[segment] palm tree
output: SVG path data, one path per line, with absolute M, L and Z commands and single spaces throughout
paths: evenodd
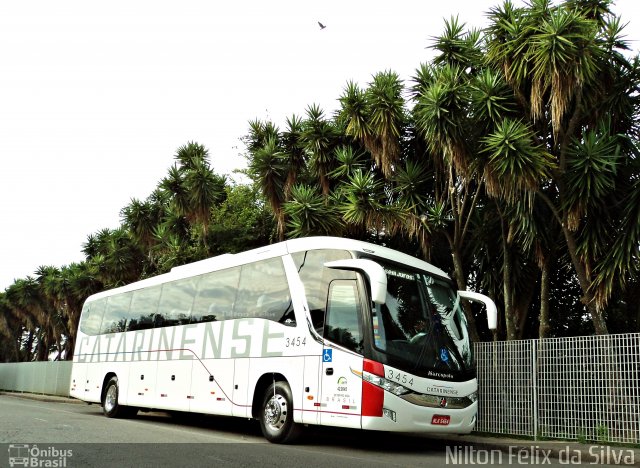
M 194 223 L 201 226 L 201 239 L 207 249 L 206 242 L 211 216 L 211 210 L 222 201 L 226 195 L 224 188 L 226 184 L 226 177 L 215 174 L 206 162 L 198 162 L 195 166 L 186 173 L 185 180 L 186 187 L 189 194 L 190 209 L 187 217 L 192 219 Z
M 128 229 L 136 240 L 147 252 L 153 244 L 153 229 L 161 222 L 161 214 L 149 199 L 143 201 L 133 198 L 129 204 L 123 208 L 120 213 L 122 225 Z
M 407 159 L 402 167 L 398 167 L 392 180 L 395 202 L 406 211 L 402 228 L 409 237 L 417 240 L 423 255 L 426 259 L 430 259 L 430 250 L 434 231 L 445 226 L 446 222 L 442 219 L 438 220 L 436 195 L 435 191 L 435 172 L 426 160 Z
M 253 150 L 249 150 L 252 157 L 249 162 L 248 173 L 258 185 L 263 195 L 266 199 L 274 214 L 277 225 L 277 236 L 279 240 L 284 240 L 285 224 L 284 212 L 282 208 L 285 198 L 285 188 L 287 184 L 287 169 L 285 156 L 281 152 L 278 146 L 277 136 L 269 136 L 262 146 L 255 145 Z
M 481 32 L 477 30 L 466 31 L 464 23 L 460 23 L 457 17 L 452 17 L 448 20 L 445 20 L 445 28 L 441 35 L 432 38 L 433 40 L 432 48 L 440 53 L 432 60 L 435 66 L 446 65 L 458 66 L 474 75 L 473 71 L 478 69 L 478 65 L 482 62 L 482 55 L 480 47 L 481 37 Z
M 24 324 L 14 315 L 4 293 L 0 293 L 0 334 L 4 337 L 0 342 L 0 361 L 5 362 L 19 362 L 21 359 L 21 347 L 22 335 L 25 328 Z
M 583 293 L 582 301 L 588 309 L 597 334 L 608 333 L 602 310 L 622 272 L 637 259 L 638 232 L 632 229 L 613 230 L 608 226 L 625 225 L 620 201 L 631 196 L 635 169 L 629 170 L 629 164 L 637 150 L 625 135 L 637 140 L 638 132 L 634 123 L 638 107 L 638 61 L 629 62 L 619 52 L 627 47 L 620 38 L 620 22 L 608 13 L 609 2 L 568 2 L 555 6 L 544 0 L 537 0 L 526 8 L 515 8 L 508 2 L 490 12 L 491 25 L 488 29 L 487 56 L 489 65 L 502 73 L 517 97 L 522 110 L 522 122 L 534 134 L 530 141 L 551 156 L 554 165 L 539 184 L 536 193 L 547 205 L 562 231 L 570 257 Z M 613 260 L 614 254 L 604 253 L 618 251 L 618 260 Z
M 287 169 L 287 177 L 284 187 L 284 197 L 286 200 L 290 199 L 291 191 L 293 187 L 297 182 L 299 178 L 305 171 L 307 163 L 307 158 L 302 137 L 303 131 L 303 120 L 294 114 L 286 120 L 286 128 L 279 137 L 281 149 L 281 155 L 284 164 Z
M 153 233 L 156 240 L 152 252 L 156 262 L 158 273 L 164 273 L 170 271 L 173 267 L 181 265 L 195 260 L 202 259 L 202 254 L 194 250 L 190 243 L 174 232 L 168 222 L 157 226 Z
M 368 237 L 383 238 L 400 232 L 403 228 L 408 214 L 405 207 L 390 201 L 385 180 L 373 171 L 365 171 L 357 169 L 349 177 L 348 182 L 341 185 L 337 194 L 340 199 L 340 208 L 343 220 L 347 225 L 347 229 L 357 237 L 364 238 Z
M 256 151 L 264 146 L 269 139 L 274 139 L 277 141 L 279 138 L 279 129 L 270 121 L 263 122 L 257 119 L 248 122 L 249 126 L 249 133 L 241 139 L 243 140 L 249 152 L 250 159 Z
M 372 81 L 367 89 L 363 91 L 353 82 L 348 82 L 343 94 L 340 98 L 341 108 L 338 118 L 346 124 L 346 133 L 362 143 L 372 156 L 376 165 L 387 178 L 391 177 L 401 156 L 401 147 L 400 140 L 407 122 L 402 94 L 403 90 L 403 85 L 397 74 L 391 71 L 386 71 L 375 74 Z
M 415 105 L 410 116 L 405 116 L 401 83 L 391 71 L 376 75 L 365 89 L 349 81 L 340 99 L 341 109 L 333 120 L 326 119 L 318 106 L 309 106 L 299 139 L 305 150 L 307 170 L 288 172 L 282 135 L 273 124 L 253 122 L 247 141 L 255 180 L 279 219 L 281 239 L 286 225 L 294 236 L 323 230 L 318 196 L 324 196 L 325 208 L 338 203 L 347 235 L 365 236 L 379 234 L 393 243 L 399 238 L 417 239 L 425 257 L 431 253 L 429 246 L 446 239 L 458 288 L 463 289 L 481 273 L 491 280 L 490 287 L 503 298 L 508 339 L 521 336 L 538 275 L 541 288 L 541 335 L 547 332 L 552 261 L 569 255 L 597 333 L 607 332 L 601 311 L 609 297 L 637 275 L 640 239 L 638 200 L 638 125 L 640 60 L 628 61 L 619 53 L 625 46 L 619 37 L 621 23 L 608 13 L 609 1 L 569 1 L 556 6 L 545 0 L 535 0 L 521 9 L 508 2 L 490 12 L 491 24 L 485 33 L 465 30 L 456 18 L 450 20 L 432 46 L 438 53 L 432 63 L 420 66 L 409 92 Z M 477 337 L 471 308 L 465 308 L 472 336 Z M 319 189 L 311 180 L 298 181 L 300 172 L 316 175 Z M 483 221 L 493 227 L 490 234 L 482 233 Z
M 61 269 L 61 294 L 64 296 L 66 316 L 67 314 L 69 335 L 65 344 L 65 356 L 66 360 L 72 360 L 75 347 L 76 337 L 82 308 L 85 301 L 89 296 L 98 292 L 104 289 L 103 283 L 99 279 L 98 271 L 95 265 L 90 262 L 71 263 Z
M 35 337 L 35 359 L 39 361 L 44 361 L 48 359 L 49 352 L 56 333 L 56 321 L 51 319 L 53 314 L 49 306 L 43 296 L 41 288 L 36 279 L 30 276 L 26 278 L 16 280 L 10 287 L 6 289 L 6 297 L 9 307 L 13 309 L 15 315 L 26 322 L 31 331 L 31 337 Z M 29 347 L 26 351 L 27 356 L 31 356 L 31 343 L 27 343 Z
M 106 287 L 114 287 L 121 286 L 140 279 L 143 272 L 146 258 L 141 247 L 126 228 L 121 227 L 113 230 L 104 229 L 93 235 L 89 235 L 83 247 L 83 251 L 87 257 L 88 261 L 94 266 L 96 274 L 102 284 Z
M 163 191 L 174 210 L 181 215 L 185 216 L 190 210 L 190 195 L 185 183 L 184 176 L 184 169 L 177 164 L 175 164 L 169 168 L 167 175 L 161 181 L 158 187 Z
M 192 224 L 200 226 L 200 240 L 204 247 L 205 253 L 208 249 L 206 243 L 212 208 L 224 200 L 226 177 L 217 175 L 213 172 L 208 161 L 208 150 L 203 146 L 194 142 L 190 142 L 178 149 L 175 158 L 178 162 L 169 169 L 167 176 L 161 181 L 159 188 L 168 195 L 171 205 L 177 214 L 183 216 Z
M 465 268 L 465 251 L 468 246 L 471 223 L 479 199 L 484 191 L 484 183 L 474 150 L 480 128 L 471 111 L 471 91 L 472 75 L 467 63 L 477 56 L 475 41 L 467 40 L 459 25 L 446 22 L 445 36 L 450 43 L 454 41 L 462 47 L 454 53 L 443 52 L 433 61 L 439 65 L 431 67 L 421 66 L 414 79 L 413 96 L 415 103 L 413 114 L 417 131 L 426 143 L 426 156 L 431 159 L 438 187 L 435 191 L 435 196 L 423 213 L 422 219 L 426 221 L 429 230 L 443 233 L 450 247 L 457 286 L 461 290 L 467 290 L 467 272 Z M 465 303 L 465 311 L 472 339 L 479 340 L 474 317 L 470 306 Z
M 292 237 L 301 237 L 313 235 L 339 235 L 344 226 L 341 220 L 341 214 L 337 204 L 335 201 L 327 203 L 326 198 L 314 187 L 310 187 L 302 185 L 295 185 L 291 191 L 291 200 L 284 204 L 283 209 L 288 219 L 288 234 Z
M 317 178 L 323 195 L 327 196 L 331 189 L 329 174 L 335 167 L 335 149 L 340 145 L 340 134 L 335 124 L 324 117 L 324 113 L 316 103 L 307 107 L 307 118 L 302 125 L 302 141 L 309 156 L 310 165 L 313 173 Z
M 336 168 L 328 174 L 330 179 L 334 181 L 341 182 L 347 181 L 349 177 L 353 175 L 358 170 L 364 170 L 369 166 L 366 154 L 353 148 L 352 146 L 343 145 L 335 149 Z
M 57 359 L 61 359 L 63 355 L 63 341 L 67 341 L 71 334 L 68 324 L 68 304 L 65 295 L 64 285 L 60 269 L 53 266 L 40 266 L 36 271 L 36 280 L 40 287 L 40 292 L 47 310 L 48 310 L 48 320 L 51 325 L 57 350 Z

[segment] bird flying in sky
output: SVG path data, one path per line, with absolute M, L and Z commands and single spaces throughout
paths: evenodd
M 325 24 L 324 26 L 320 21 L 318 21 L 318 25 L 319 25 L 321 30 L 326 28 Z

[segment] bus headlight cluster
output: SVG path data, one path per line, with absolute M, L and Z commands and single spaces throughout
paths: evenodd
M 437 408 L 460 409 L 466 408 L 473 404 L 477 399 L 477 392 L 476 392 L 464 397 L 453 397 L 429 394 L 412 393 L 401 396 L 401 398 L 413 404 L 421 406 Z
M 476 402 L 479 397 L 476 391 L 464 397 L 455 397 L 431 394 L 424 394 L 413 391 L 393 381 L 377 375 L 364 371 L 362 375 L 363 380 L 381 388 L 413 404 L 421 406 L 438 408 L 459 409 L 465 408 Z
M 362 376 L 363 380 L 364 380 L 385 390 L 398 396 L 404 395 L 409 393 L 412 391 L 399 384 L 387 379 L 383 377 L 378 376 L 365 371 Z

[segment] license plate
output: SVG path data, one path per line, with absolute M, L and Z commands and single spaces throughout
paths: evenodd
M 432 418 L 431 424 L 436 425 L 446 426 L 449 425 L 450 421 L 450 416 L 446 415 L 434 415 Z

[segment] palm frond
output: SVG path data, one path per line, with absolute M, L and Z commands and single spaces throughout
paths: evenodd
M 486 163 L 484 167 L 484 175 L 487 191 L 491 196 L 503 198 L 511 203 L 528 193 L 536 191 L 542 181 L 550 176 L 550 170 L 554 168 L 553 157 L 542 147 L 536 144 L 531 129 L 519 120 L 505 119 L 497 125 L 494 132 L 481 140 L 484 146 L 480 153 L 486 156 Z

